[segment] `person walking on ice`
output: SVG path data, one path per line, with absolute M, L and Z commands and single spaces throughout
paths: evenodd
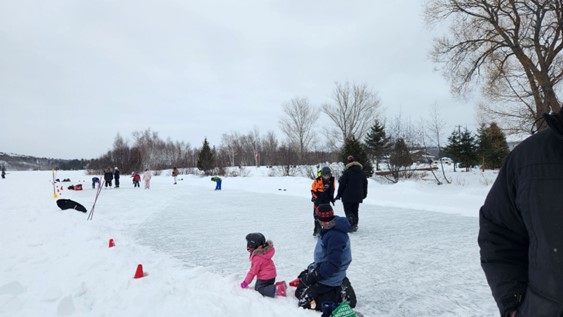
M 132 177 L 132 182 L 133 180 L 134 187 L 139 187 L 140 189 L 140 185 L 141 177 L 137 172 L 134 172 L 131 177 Z
M 339 180 L 338 192 L 335 200 L 342 199 L 342 202 L 345 214 L 349 221 L 352 227 L 352 232 L 356 232 L 358 230 L 359 218 L 359 206 L 367 196 L 368 190 L 368 183 L 366 174 L 363 170 L 363 166 L 350 155 L 347 158 L 346 168 Z
M 270 297 L 281 296 L 286 296 L 286 291 L 287 285 L 285 281 L 275 282 L 277 274 L 275 265 L 272 259 L 275 253 L 274 243 L 270 240 L 266 241 L 264 235 L 260 233 L 250 233 L 246 236 L 247 246 L 247 250 L 250 254 L 251 267 L 244 280 L 240 285 L 243 289 L 247 288 L 254 278 L 256 276 L 255 290 L 264 296 Z
M 150 189 L 150 182 L 152 177 L 152 173 L 147 169 L 146 168 L 144 174 L 143 172 L 143 177 L 142 177 L 145 183 L 145 189 Z

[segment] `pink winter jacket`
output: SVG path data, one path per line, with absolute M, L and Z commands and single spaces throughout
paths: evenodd
M 252 282 L 255 276 L 261 280 L 267 280 L 275 278 L 277 276 L 276 269 L 275 265 L 272 259 L 275 253 L 275 249 L 272 241 L 268 240 L 265 247 L 254 250 L 250 257 L 251 267 L 244 281 L 248 284 Z

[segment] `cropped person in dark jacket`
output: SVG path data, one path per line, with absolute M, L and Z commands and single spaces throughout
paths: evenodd
M 367 175 L 363 171 L 363 166 L 355 160 L 353 156 L 348 156 L 347 161 L 346 168 L 339 180 L 339 185 L 337 195 L 334 200 L 342 199 L 343 207 L 347 218 L 352 226 L 352 232 L 357 232 L 359 220 L 359 204 L 367 197 L 368 187 Z
M 536 317 L 551 316 L 563 316 L 563 129 L 563 111 L 551 115 L 543 114 L 548 128 L 530 137 L 517 146 L 508 156 L 480 211 L 480 229 L 478 239 L 481 256 L 481 264 L 499 309 L 501 316 L 532 316 Z

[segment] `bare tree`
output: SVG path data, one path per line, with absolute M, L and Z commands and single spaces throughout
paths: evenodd
M 285 135 L 292 146 L 296 146 L 299 161 L 302 160 L 305 152 L 314 141 L 313 127 L 318 118 L 316 112 L 306 97 L 296 97 L 289 102 L 283 105 L 283 110 L 285 115 L 279 122 L 280 128 Z
M 442 133 L 446 123 L 439 113 L 436 104 L 431 108 L 429 115 L 430 119 L 428 123 L 428 131 L 432 140 L 434 141 L 437 147 L 438 153 L 438 157 L 440 161 L 442 174 L 447 183 L 452 183 L 446 176 L 442 160 L 442 149 L 441 147 Z M 436 179 L 439 185 L 441 184 L 440 180 L 436 176 L 432 170 L 432 173 Z
M 230 166 L 235 166 L 235 161 L 237 153 L 238 149 L 239 151 L 239 147 L 237 144 L 237 140 L 239 137 L 237 133 L 233 132 L 229 134 L 223 134 L 222 137 L 221 146 L 220 148 L 222 152 L 224 152 L 230 164 Z
M 358 140 L 363 140 L 370 128 L 372 123 L 377 119 L 377 111 L 380 105 L 380 102 L 375 93 L 370 91 L 366 84 L 353 84 L 351 85 L 347 82 L 343 84 L 337 82 L 332 96 L 333 102 L 322 105 L 323 112 L 335 123 L 336 129 L 332 130 L 333 135 L 343 144 L 345 140 L 354 138 Z
M 276 152 L 279 146 L 279 142 L 274 132 L 270 130 L 262 140 L 262 144 L 261 149 L 262 147 L 261 159 L 262 163 L 269 166 L 274 165 L 276 160 Z
M 544 112 L 559 111 L 561 105 L 557 93 L 561 90 L 560 83 L 563 73 L 563 60 L 560 53 L 563 48 L 563 4 L 560 0 L 431 0 L 426 9 L 427 20 L 430 24 L 449 20 L 451 24 L 448 35 L 435 41 L 433 56 L 436 62 L 444 63 L 444 74 L 450 81 L 452 89 L 455 93 L 464 94 L 475 81 L 482 84 L 484 94 L 494 101 L 507 101 L 518 102 L 521 110 L 511 113 L 530 123 L 536 122 L 537 128 L 541 128 L 541 117 Z M 500 108 L 488 107 L 501 116 L 508 113 Z M 484 81 L 476 81 L 481 77 Z
M 144 131 L 137 131 L 133 132 L 133 136 L 135 140 L 135 145 L 140 151 L 144 167 L 146 168 L 157 169 L 159 164 L 160 153 L 159 150 L 160 144 L 164 142 L 159 138 L 159 137 L 157 132 L 152 132 L 150 128 Z

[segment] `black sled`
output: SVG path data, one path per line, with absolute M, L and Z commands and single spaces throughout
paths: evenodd
M 85 207 L 77 202 L 74 201 L 69 199 L 58 199 L 56 203 L 57 203 L 58 207 L 62 209 L 63 210 L 70 209 L 74 209 L 81 212 L 86 213 L 87 211 Z

